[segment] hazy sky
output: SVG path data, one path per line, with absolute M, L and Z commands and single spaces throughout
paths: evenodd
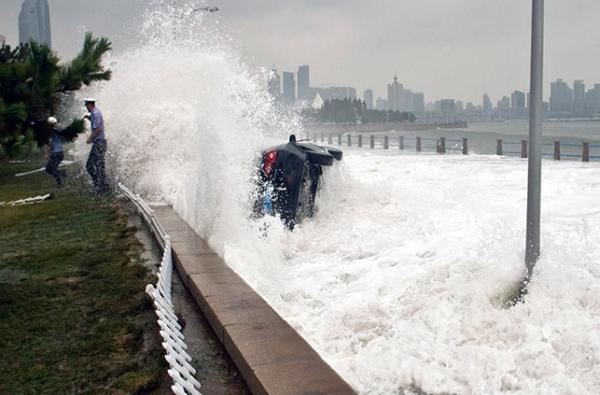
M 487 92 L 494 103 L 515 89 L 528 91 L 531 0 L 260 0 L 215 0 L 209 5 L 218 5 L 222 10 L 215 16 L 238 43 L 254 67 L 276 65 L 279 71 L 296 71 L 299 64 L 311 65 L 311 85 L 333 84 L 355 86 L 360 97 L 365 88 L 374 88 L 375 96 L 386 97 L 386 86 L 396 72 L 400 82 L 414 91 L 425 92 L 426 102 L 444 98 L 455 98 L 480 104 L 482 93 Z M 583 79 L 588 87 L 600 80 L 600 0 L 546 0 L 545 97 L 549 95 L 549 82 L 561 76 L 571 85 L 574 79 Z M 61 56 L 72 56 L 78 49 L 85 29 L 111 37 L 116 52 L 124 50 L 135 41 L 137 23 L 149 1 L 135 0 L 50 0 L 53 45 Z M 9 43 L 14 44 L 18 36 L 17 21 L 21 0 L 0 0 L 0 33 L 6 36 Z

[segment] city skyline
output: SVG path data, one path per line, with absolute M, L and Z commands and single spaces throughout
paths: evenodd
M 527 119 L 530 97 L 529 91 L 515 90 L 500 97 L 494 106 L 488 93 L 482 93 L 480 101 L 470 102 L 451 97 L 426 102 L 424 92 L 414 92 L 398 81 L 397 75 L 394 75 L 393 82 L 387 85 L 387 96 L 383 98 L 377 95 L 376 101 L 372 89 L 364 89 L 362 99 L 368 109 L 387 110 L 413 113 L 423 115 L 427 113 L 462 114 L 466 119 L 473 115 L 483 119 Z M 549 84 L 549 99 L 543 103 L 545 116 L 554 117 L 593 117 L 600 114 L 600 83 L 591 83 L 587 91 L 585 80 L 574 80 L 572 89 L 562 78 L 558 78 Z M 318 95 L 321 100 L 344 99 L 357 100 L 357 88 L 332 85 L 325 87 L 314 87 L 310 82 L 310 66 L 306 64 L 298 67 L 297 96 L 295 92 L 296 86 L 293 72 L 283 72 L 284 78 L 287 74 L 288 88 L 280 91 L 280 79 L 276 67 L 271 70 L 272 74 L 268 82 L 268 90 L 274 98 L 285 97 L 284 104 L 297 104 L 301 102 L 308 106 Z
M 447 3 L 431 0 L 394 2 L 386 0 L 368 5 L 352 0 L 343 2 L 333 0 L 317 4 L 296 0 L 283 3 L 267 0 L 258 4 L 251 4 L 237 0 L 222 0 L 214 3 L 220 7 L 219 13 L 211 18 L 218 19 L 223 31 L 230 35 L 252 68 L 274 64 L 281 70 L 295 71 L 299 64 L 320 65 L 311 74 L 314 87 L 323 85 L 352 86 L 359 92 L 374 89 L 374 99 L 386 96 L 385 87 L 395 73 L 405 86 L 410 86 L 426 93 L 430 101 L 456 96 L 467 102 L 478 102 L 483 91 L 495 98 L 503 97 L 506 85 L 522 91 L 529 89 L 530 4 L 517 0 L 507 0 L 501 3 L 475 3 L 463 0 Z M 600 28 L 595 21 L 600 13 L 600 3 L 589 0 L 574 0 L 568 3 L 553 3 L 546 6 L 546 76 L 562 76 L 567 82 L 579 79 L 594 82 L 600 58 L 593 50 L 600 37 Z M 53 46 L 63 58 L 73 57 L 80 45 L 83 31 L 87 30 L 110 38 L 117 54 L 137 43 L 134 33 L 148 4 L 144 1 L 98 0 L 94 5 L 66 0 L 53 0 L 51 4 L 53 23 Z M 21 0 L 4 0 L 0 6 L 0 34 L 6 36 L 8 44 L 14 45 L 18 40 L 17 21 Z M 544 87 L 548 87 L 554 78 L 545 78 Z M 549 92 L 545 89 L 544 98 L 548 100 Z M 579 37 L 574 45 L 572 36 Z

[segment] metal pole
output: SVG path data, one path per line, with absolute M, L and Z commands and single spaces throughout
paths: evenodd
M 526 263 L 528 278 L 530 277 L 540 254 L 541 173 L 542 139 L 543 107 L 543 46 L 544 24 L 544 0 L 532 0 L 532 33 L 531 56 L 531 84 L 530 89 L 531 95 L 529 121 L 528 190 L 526 244 Z

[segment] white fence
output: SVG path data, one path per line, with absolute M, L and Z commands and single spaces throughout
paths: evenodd
M 194 377 L 196 371 L 191 364 L 192 358 L 186 351 L 187 347 L 172 302 L 172 280 L 173 266 L 171 244 L 170 238 L 159 222 L 154 212 L 140 196 L 119 183 L 119 187 L 124 193 L 136 206 L 140 214 L 148 224 L 155 237 L 163 249 L 163 255 L 158 274 L 158 280 L 156 285 L 147 284 L 146 291 L 153 299 L 160 334 L 163 340 L 162 345 L 165 351 L 165 358 L 169 365 L 168 374 L 174 380 L 171 388 L 176 395 L 202 395 L 199 391 L 201 384 Z

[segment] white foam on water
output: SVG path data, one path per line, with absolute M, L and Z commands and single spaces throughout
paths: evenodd
M 542 240 L 543 253 L 524 303 L 505 310 L 499 302 L 522 276 L 526 201 L 526 161 L 488 156 L 385 155 L 349 149 L 341 165 L 326 169 L 316 216 L 288 233 L 276 218 L 266 218 L 267 236 L 249 217 L 256 153 L 298 130 L 298 119 L 278 113 L 265 92 L 264 73 L 252 73 L 220 29 L 203 23 L 200 15 L 191 15 L 161 4 L 148 11 L 138 47 L 111 59 L 114 77 L 94 91 L 105 117 L 109 147 L 108 166 L 117 178 L 153 200 L 169 203 L 252 286 L 315 347 L 316 351 L 362 394 L 394 394 L 411 387 L 433 394 L 547 393 L 551 394 L 600 393 L 600 210 L 597 203 L 600 190 L 600 167 L 596 164 L 544 162 Z M 80 153 L 86 152 L 84 141 L 79 143 Z
M 524 303 L 505 310 L 500 302 L 522 277 L 524 254 L 527 161 L 490 156 L 380 155 L 353 150 L 345 156 L 346 180 L 334 178 L 320 195 L 318 217 L 298 227 L 289 241 L 289 255 L 280 300 L 270 300 L 327 360 L 363 394 L 399 394 L 402 388 L 417 388 L 431 394 L 551 393 L 555 394 L 598 393 L 600 389 L 600 302 L 597 296 L 600 286 L 600 210 L 596 202 L 600 187 L 600 167 L 596 164 L 544 162 L 542 221 L 542 255 Z

